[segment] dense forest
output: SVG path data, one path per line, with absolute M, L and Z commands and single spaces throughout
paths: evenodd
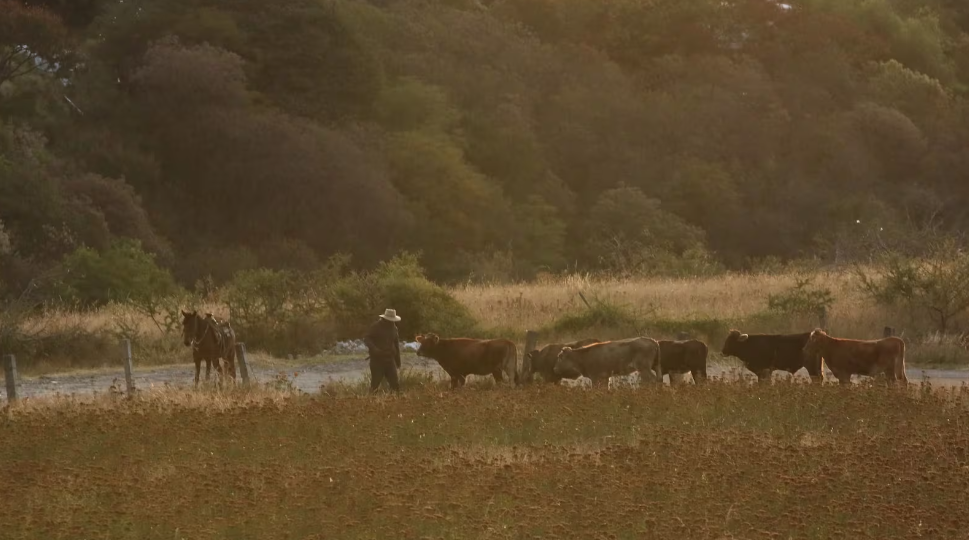
M 188 286 L 207 276 L 219 283 L 245 268 L 309 269 L 340 253 L 364 269 L 403 251 L 418 253 L 431 278 L 445 281 L 485 277 L 523 277 L 570 268 L 637 273 L 681 265 L 741 268 L 765 257 L 835 256 L 838 249 L 864 239 L 908 238 L 924 230 L 969 231 L 969 4 L 961 0 L 251 0 L 0 0 L 0 278 L 9 293 L 65 261 L 102 257 L 109 271 L 124 272 L 130 259 L 154 260 Z

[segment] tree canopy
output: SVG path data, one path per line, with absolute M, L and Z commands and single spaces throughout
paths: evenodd
M 969 7 L 947 0 L 496 0 L 429 2 L 425 0 L 85 0 L 0 0 L 0 282 L 17 285 L 41 269 L 68 261 L 109 261 L 119 241 L 131 241 L 185 284 L 256 267 L 305 269 L 335 254 L 351 254 L 354 265 L 370 268 L 404 250 L 418 253 L 431 278 L 458 281 L 503 261 L 508 278 L 573 268 L 648 272 L 656 260 L 703 255 L 737 268 L 756 258 L 824 254 L 873 222 L 885 234 L 904 235 L 928 223 L 959 234 L 969 228 Z

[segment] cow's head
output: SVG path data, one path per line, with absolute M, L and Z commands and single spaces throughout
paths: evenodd
M 571 347 L 566 346 L 562 348 L 557 357 L 554 367 L 554 373 L 558 376 L 566 378 L 575 378 L 581 376 L 581 371 L 576 360 L 576 351 Z
M 812 331 L 802 351 L 805 359 L 815 359 L 821 355 L 821 347 L 824 341 L 829 336 L 821 329 L 819 328 Z
M 748 338 L 748 334 L 742 333 L 739 330 L 731 329 L 724 343 L 722 354 L 725 356 L 736 356 L 741 343 L 746 342 Z
M 414 339 L 420 344 L 416 352 L 418 356 L 428 358 L 432 357 L 435 350 L 441 339 L 436 334 L 428 333 L 429 334 L 419 335 Z

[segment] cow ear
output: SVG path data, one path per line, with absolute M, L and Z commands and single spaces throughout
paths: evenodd
M 574 348 L 566 346 L 561 349 L 560 354 L 563 353 L 571 352 L 573 349 Z
M 430 337 L 431 344 L 434 345 L 438 344 L 440 340 L 439 336 L 435 335 L 437 334 L 432 334 Z
M 738 341 L 743 342 L 747 340 L 749 336 L 747 335 L 749 334 L 743 333 L 745 334 L 740 334 L 739 338 L 738 336 Z
M 419 343 L 423 343 L 424 337 L 423 335 L 416 335 L 415 337 L 415 341 Z

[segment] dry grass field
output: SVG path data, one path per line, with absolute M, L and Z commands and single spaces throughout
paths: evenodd
M 767 312 L 768 296 L 789 290 L 803 274 L 734 274 L 698 279 L 602 279 L 579 275 L 544 279 L 522 284 L 452 286 L 448 291 L 472 313 L 486 337 L 510 337 L 522 344 L 525 329 L 540 330 L 541 342 L 595 336 L 603 339 L 624 337 L 633 331 L 659 338 L 673 337 L 682 329 L 709 343 L 715 360 L 728 327 L 737 327 L 747 332 L 801 332 L 813 329 L 819 323 L 815 315 L 786 315 Z M 96 366 L 86 361 L 77 366 L 73 357 L 115 356 L 116 338 L 104 339 L 122 331 L 135 335 L 136 358 L 142 366 L 190 362 L 190 351 L 180 344 L 180 335 L 167 334 L 152 320 L 125 305 L 112 305 L 94 312 L 56 312 L 28 322 L 28 328 L 43 335 L 64 336 L 64 340 L 50 339 L 41 358 L 21 361 L 23 373 L 35 375 Z M 815 285 L 830 289 L 835 300 L 828 314 L 827 328 L 836 336 L 866 339 L 881 337 L 884 326 L 895 326 L 908 345 L 908 364 L 926 366 L 969 367 L 969 352 L 958 345 L 955 334 L 944 336 L 933 333 L 923 313 L 877 306 L 859 291 L 857 278 L 846 272 L 811 272 Z M 583 295 L 590 304 L 602 301 L 621 308 L 642 325 L 610 326 L 560 331 L 555 326 L 562 318 L 587 310 Z M 221 317 L 230 316 L 227 306 L 216 303 L 197 307 Z M 956 321 L 953 330 L 965 329 L 966 321 Z M 250 346 L 250 350 L 259 355 L 258 346 Z
M 969 392 L 964 388 L 891 390 L 877 384 L 847 388 L 783 383 L 765 386 L 716 381 L 706 386 L 639 390 L 571 389 L 555 386 L 512 389 L 472 385 L 454 393 L 433 382 L 398 396 L 365 397 L 357 387 L 334 395 L 297 396 L 279 391 L 237 389 L 233 392 L 157 390 L 129 400 L 107 397 L 90 402 L 38 401 L 0 410 L 0 484 L 3 488 L 0 522 L 4 539 L 391 538 L 666 538 L 966 538 L 969 534 Z

